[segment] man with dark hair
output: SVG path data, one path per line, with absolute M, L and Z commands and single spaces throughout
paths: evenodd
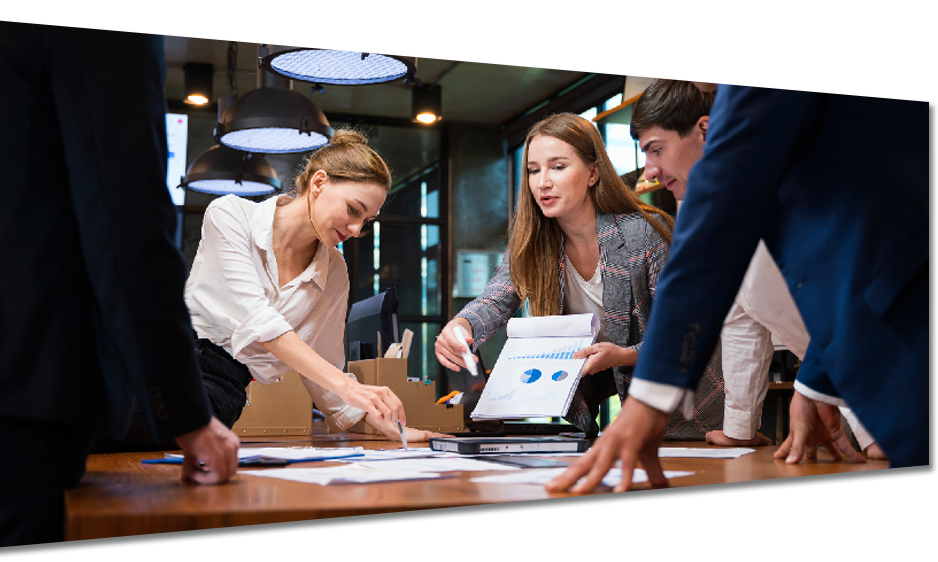
M 0 467 L 0 547 L 58 541 L 64 538 L 64 490 L 77 485 L 83 474 L 93 435 L 98 431 L 117 439 L 127 431 L 135 399 L 159 437 L 175 438 L 185 455 L 181 477 L 208 484 L 226 482 L 237 470 L 238 438 L 211 414 L 195 355 L 192 328 L 183 299 L 185 263 L 171 241 L 175 216 L 165 182 L 167 159 L 162 38 L 146 35 L 0 22 L 0 124 L 0 271 L 4 272 L 0 297 L 0 428 L 6 457 Z
M 768 372 L 774 351 L 773 334 L 800 359 L 804 359 L 809 337 L 797 308 L 771 255 L 760 241 L 735 300 L 724 322 L 721 345 L 726 397 L 723 429 L 707 432 L 708 443 L 727 446 L 757 446 L 769 444 L 769 439 L 758 433 L 763 404 L 768 388 Z M 631 134 L 646 154 L 646 178 L 659 180 L 680 200 L 684 200 L 686 178 L 703 152 L 714 94 L 701 90 L 690 82 L 656 79 L 634 105 Z M 872 455 L 879 457 L 881 453 L 869 435 L 847 408 L 842 410 L 863 449 L 871 448 Z M 852 449 L 844 437 L 840 446 L 849 453 Z M 655 400 L 650 396 L 634 395 L 647 402 Z
M 685 180 L 676 173 L 658 175 L 672 191 L 692 184 L 676 226 L 671 258 L 659 282 L 657 298 L 629 395 L 619 416 L 588 453 L 547 486 L 551 490 L 565 489 L 588 474 L 576 491 L 592 490 L 619 456 L 625 475 L 641 460 L 653 486 L 667 485 L 657 455 L 662 424 L 675 404 L 650 404 L 636 398 L 635 381 L 691 389 L 719 338 L 720 328 L 760 238 L 775 258 L 812 338 L 796 382 L 791 407 L 791 433 L 775 457 L 798 463 L 811 445 L 822 444 L 836 457 L 840 454 L 829 429 L 834 406 L 848 402 L 896 467 L 928 464 L 928 126 L 927 103 L 720 85 L 706 129 L 698 124 L 692 134 L 706 134 L 707 147 Z M 869 177 L 889 177 L 903 187 L 904 205 L 883 205 L 879 187 Z M 669 147 L 646 141 L 645 152 L 659 150 L 662 156 Z M 627 477 L 615 489 L 629 489 Z

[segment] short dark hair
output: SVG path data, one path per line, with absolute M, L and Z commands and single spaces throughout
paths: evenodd
M 662 129 L 676 131 L 681 138 L 689 134 L 700 118 L 709 114 L 714 100 L 714 92 L 701 92 L 693 83 L 686 81 L 656 79 L 652 82 L 635 103 L 631 120 L 631 135 L 634 140 L 638 140 L 642 132 L 656 126 Z

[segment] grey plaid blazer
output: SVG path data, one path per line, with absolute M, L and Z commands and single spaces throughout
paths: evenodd
M 633 348 L 640 353 L 658 277 L 668 260 L 670 246 L 638 212 L 624 214 L 597 214 L 597 230 L 600 253 L 599 265 L 603 283 L 603 302 L 605 326 L 608 339 L 617 345 Z M 510 281 L 509 258 L 507 251 L 497 271 L 480 296 L 464 307 L 457 316 L 466 319 L 472 327 L 476 348 L 505 325 L 522 304 Z M 674 412 L 665 430 L 665 437 L 669 439 L 701 439 L 707 431 L 723 428 L 724 390 L 719 345 L 696 390 L 693 416 L 687 421 L 678 412 Z M 633 367 L 613 367 L 614 389 L 585 396 L 579 388 L 566 419 L 589 434 L 601 402 L 616 392 L 622 401 L 626 398 Z M 560 312 L 563 312 L 564 271 L 565 251 L 561 240 L 559 265 L 560 285 Z

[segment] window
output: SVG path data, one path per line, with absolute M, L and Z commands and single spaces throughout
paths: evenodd
M 350 286 L 349 305 L 394 286 L 398 296 L 398 314 L 400 333 L 409 328 L 414 334 L 408 364 L 408 373 L 441 382 L 442 369 L 435 357 L 433 347 L 437 335 L 446 321 L 446 302 L 442 291 L 445 266 L 445 220 L 441 218 L 441 208 L 445 203 L 444 173 L 440 163 L 440 143 L 443 137 L 439 130 L 382 125 L 373 127 L 369 133 L 372 146 L 387 162 L 394 174 L 394 184 L 377 218 L 358 239 L 345 241 L 342 249 L 349 267 Z

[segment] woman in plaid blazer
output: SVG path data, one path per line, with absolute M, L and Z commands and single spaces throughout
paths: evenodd
M 452 330 L 460 325 L 474 349 L 503 327 L 525 301 L 533 316 L 594 312 L 602 319 L 597 343 L 578 352 L 577 357 L 587 357 L 583 376 L 565 419 L 593 437 L 599 431 L 595 421 L 601 402 L 615 394 L 625 400 L 632 371 L 641 348 L 659 273 L 667 262 L 673 221 L 666 213 L 642 202 L 614 171 L 596 127 L 574 114 L 555 114 L 536 124 L 526 138 L 523 160 L 528 172 L 522 175 L 522 195 L 510 230 L 509 243 L 501 265 L 480 296 L 466 306 L 442 331 L 436 342 L 436 354 L 442 365 L 454 370 L 462 369 L 461 347 Z M 703 439 L 705 432 L 722 427 L 723 386 L 718 349 L 696 391 L 692 418 L 686 420 L 676 411 L 664 433 L 670 439 Z

